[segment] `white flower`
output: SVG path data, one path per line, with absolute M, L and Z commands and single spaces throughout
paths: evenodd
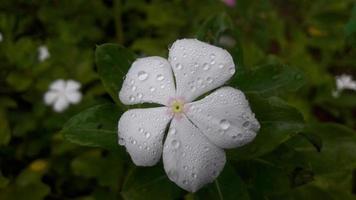
M 1 32 L 0 33 L 0 42 L 4 41 L 3 40 L 3 36 Z
M 50 55 L 49 51 L 47 47 L 48 46 L 42 45 L 38 47 L 38 59 L 41 63 L 42 62 L 49 58 L 50 56 Z
M 343 74 L 339 76 L 336 76 L 336 91 L 333 91 L 332 95 L 335 97 L 338 97 L 340 92 L 343 90 L 347 89 L 356 91 L 356 81 L 353 80 L 351 75 Z
M 82 97 L 82 95 L 79 90 L 81 86 L 77 81 L 71 80 L 66 81 L 61 79 L 58 79 L 51 84 L 48 91 L 46 92 L 44 96 L 44 100 L 45 104 L 50 105 L 52 105 L 54 110 L 57 112 L 61 112 L 65 110 L 71 104 L 75 104 L 79 103 Z
M 251 110 L 244 94 L 240 91 L 231 87 L 221 87 L 202 99 L 193 101 L 205 93 L 223 85 L 235 72 L 235 66 L 231 55 L 225 50 L 194 39 L 183 39 L 175 42 L 170 49 L 168 61 L 160 57 L 148 57 L 139 59 L 134 62 L 128 72 L 119 95 L 120 100 L 125 104 L 129 105 L 147 102 L 165 105 L 162 107 L 127 110 L 121 117 L 118 124 L 119 144 L 125 146 L 135 164 L 141 166 L 151 166 L 156 164 L 160 159 L 162 152 L 164 168 L 170 180 L 186 190 L 193 192 L 215 179 L 223 169 L 226 161 L 224 149 L 240 147 L 252 141 L 260 127 Z M 170 122 L 167 137 L 163 143 L 164 133 Z

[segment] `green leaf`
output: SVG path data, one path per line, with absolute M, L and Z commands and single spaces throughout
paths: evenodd
M 124 199 L 129 200 L 156 200 L 177 199 L 181 191 L 174 183 L 169 180 L 161 165 L 153 167 L 147 168 L 136 168 L 132 169 L 128 175 L 122 189 L 121 194 Z
M 226 164 L 222 172 L 216 180 L 212 183 L 206 186 L 193 195 L 193 199 L 196 200 L 214 199 L 223 200 L 233 200 L 237 199 L 242 200 L 249 200 L 250 198 L 245 184 L 240 177 L 234 170 L 230 164 Z
M 97 47 L 95 53 L 95 59 L 99 75 L 104 86 L 115 102 L 121 104 L 118 98 L 118 93 L 121 88 L 124 78 L 128 71 L 131 65 L 135 58 L 134 54 L 128 50 L 121 46 L 116 44 L 104 44 Z
M 251 143 L 245 146 L 230 151 L 232 158 L 237 160 L 254 158 L 270 152 L 283 143 L 302 130 L 304 123 L 303 117 L 298 110 L 292 107 L 287 104 L 282 100 L 276 97 L 261 98 L 261 96 L 254 94 L 248 94 L 248 101 L 249 101 L 253 111 L 256 115 L 257 120 L 260 122 L 261 128 L 256 137 Z
M 116 105 L 112 104 L 104 104 L 102 105 L 98 105 L 81 112 L 70 119 L 63 127 L 62 132 L 65 138 L 70 141 L 77 144 L 94 147 L 100 147 L 105 148 L 109 150 L 118 150 L 117 137 L 117 124 L 121 113 Z
M 255 69 L 239 74 L 237 74 L 236 78 L 232 81 L 232 85 L 237 87 L 245 92 L 256 92 L 266 94 L 277 94 L 281 93 L 285 91 L 294 91 L 301 87 L 304 83 L 304 76 L 301 71 L 295 68 L 288 66 L 282 65 L 270 64 L 266 65 L 260 66 Z

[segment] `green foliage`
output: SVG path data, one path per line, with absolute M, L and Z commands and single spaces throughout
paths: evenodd
M 0 44 L 0 200 L 16 199 L 81 199 L 85 200 L 118 199 L 132 200 L 141 199 L 175 199 L 198 200 L 202 199 L 291 200 L 308 199 L 343 200 L 355 199 L 356 139 L 355 92 L 343 91 L 337 99 L 331 95 L 335 89 L 334 76 L 344 73 L 356 76 L 356 3 L 352 0 L 323 0 L 307 1 L 287 0 L 260 1 L 236 0 L 236 7 L 228 7 L 220 0 L 197 1 L 129 0 L 28 1 L 24 0 L 10 1 L 5 0 L 0 3 L 0 29 L 3 39 Z M 134 166 L 126 151 L 117 144 L 117 124 L 120 117 L 128 108 L 119 101 L 118 96 L 124 77 L 135 58 L 153 55 L 167 57 L 168 48 L 176 39 L 193 37 L 227 49 L 233 57 L 238 72 L 227 84 L 243 91 L 262 127 L 253 143 L 240 148 L 227 150 L 227 164 L 217 180 L 195 193 L 187 193 L 168 179 L 161 164 L 146 168 Z M 70 106 L 64 113 L 56 113 L 43 103 L 43 95 L 47 90 L 50 83 L 59 78 L 78 80 L 82 85 L 83 100 L 78 104 Z M 41 45 L 47 45 L 51 57 L 41 63 L 38 59 L 37 48 Z

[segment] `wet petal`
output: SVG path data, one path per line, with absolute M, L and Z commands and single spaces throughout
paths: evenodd
M 170 97 L 174 97 L 175 93 L 175 89 L 173 77 L 172 72 L 170 65 L 166 59 L 159 57 L 148 57 L 146 58 L 137 59 L 132 65 L 128 73 L 121 89 L 119 95 L 120 100 L 125 104 L 129 105 L 147 102 L 151 103 L 152 102 L 161 104 L 166 105 Z
M 245 145 L 254 139 L 260 127 L 259 123 L 254 116 L 251 110 L 248 102 L 244 94 L 240 91 L 231 87 L 222 87 L 204 98 L 198 101 L 189 104 L 190 109 L 187 113 L 188 118 L 206 135 L 208 139 L 216 145 L 222 148 L 233 148 Z
M 177 90 L 177 96 L 183 96 L 187 101 L 191 101 L 203 94 L 224 84 L 235 72 L 235 66 L 232 57 L 226 50 L 194 39 L 183 39 L 175 42 L 172 46 L 169 52 L 169 61 L 173 69 L 176 80 Z
M 165 170 L 170 180 L 171 180 L 181 187 L 188 191 L 192 192 L 196 191 L 206 184 L 212 182 L 217 177 L 224 167 L 226 161 L 225 152 L 208 141 L 206 137 L 184 116 L 180 119 L 173 118 L 164 146 L 163 155 L 163 162 Z
M 162 151 L 162 141 L 166 127 L 171 118 L 171 115 L 166 114 L 166 107 L 161 107 L 157 108 L 135 109 L 129 110 L 122 115 L 119 121 L 118 128 L 119 144 L 125 146 L 133 161 L 136 165 L 141 166 L 151 166 L 157 163 L 161 157 Z

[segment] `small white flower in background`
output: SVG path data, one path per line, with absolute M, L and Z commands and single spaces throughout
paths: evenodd
M 60 79 L 58 79 L 51 84 L 48 91 L 46 92 L 44 96 L 44 100 L 45 104 L 50 105 L 52 105 L 53 109 L 57 112 L 61 112 L 68 108 L 70 104 L 75 104 L 79 103 L 82 97 L 82 95 L 80 91 L 79 90 L 81 86 L 79 82 L 72 80 L 67 80 L 67 81 Z
M 343 74 L 339 76 L 336 76 L 336 91 L 333 91 L 332 95 L 335 97 L 338 97 L 341 91 L 347 89 L 356 91 L 356 81 L 352 79 L 352 76 L 345 74 Z
M 0 33 L 0 42 L 4 41 L 3 40 L 3 36 L 1 32 Z
M 195 100 L 200 96 L 221 86 L 235 74 L 235 66 L 231 55 L 225 50 L 194 39 L 182 39 L 175 42 L 170 49 L 168 60 L 157 56 L 138 59 L 133 63 L 126 76 L 118 98 L 125 104 L 130 105 L 147 102 L 160 104 L 164 107 L 137 109 L 130 109 L 121 116 L 118 125 L 119 144 L 125 146 L 134 163 L 139 166 L 154 166 L 160 159 L 163 152 L 164 168 L 170 180 L 186 190 L 194 192 L 206 184 L 213 181 L 220 173 L 225 165 L 226 159 L 224 149 L 239 147 L 251 142 L 255 137 L 260 126 L 254 115 L 244 94 L 239 90 L 229 87 L 221 87 L 202 99 Z M 169 123 L 169 129 L 165 141 L 163 141 L 165 131 Z
M 49 51 L 47 47 L 48 46 L 42 45 L 38 47 L 38 59 L 41 63 L 42 62 L 49 58 L 50 56 L 50 55 Z

